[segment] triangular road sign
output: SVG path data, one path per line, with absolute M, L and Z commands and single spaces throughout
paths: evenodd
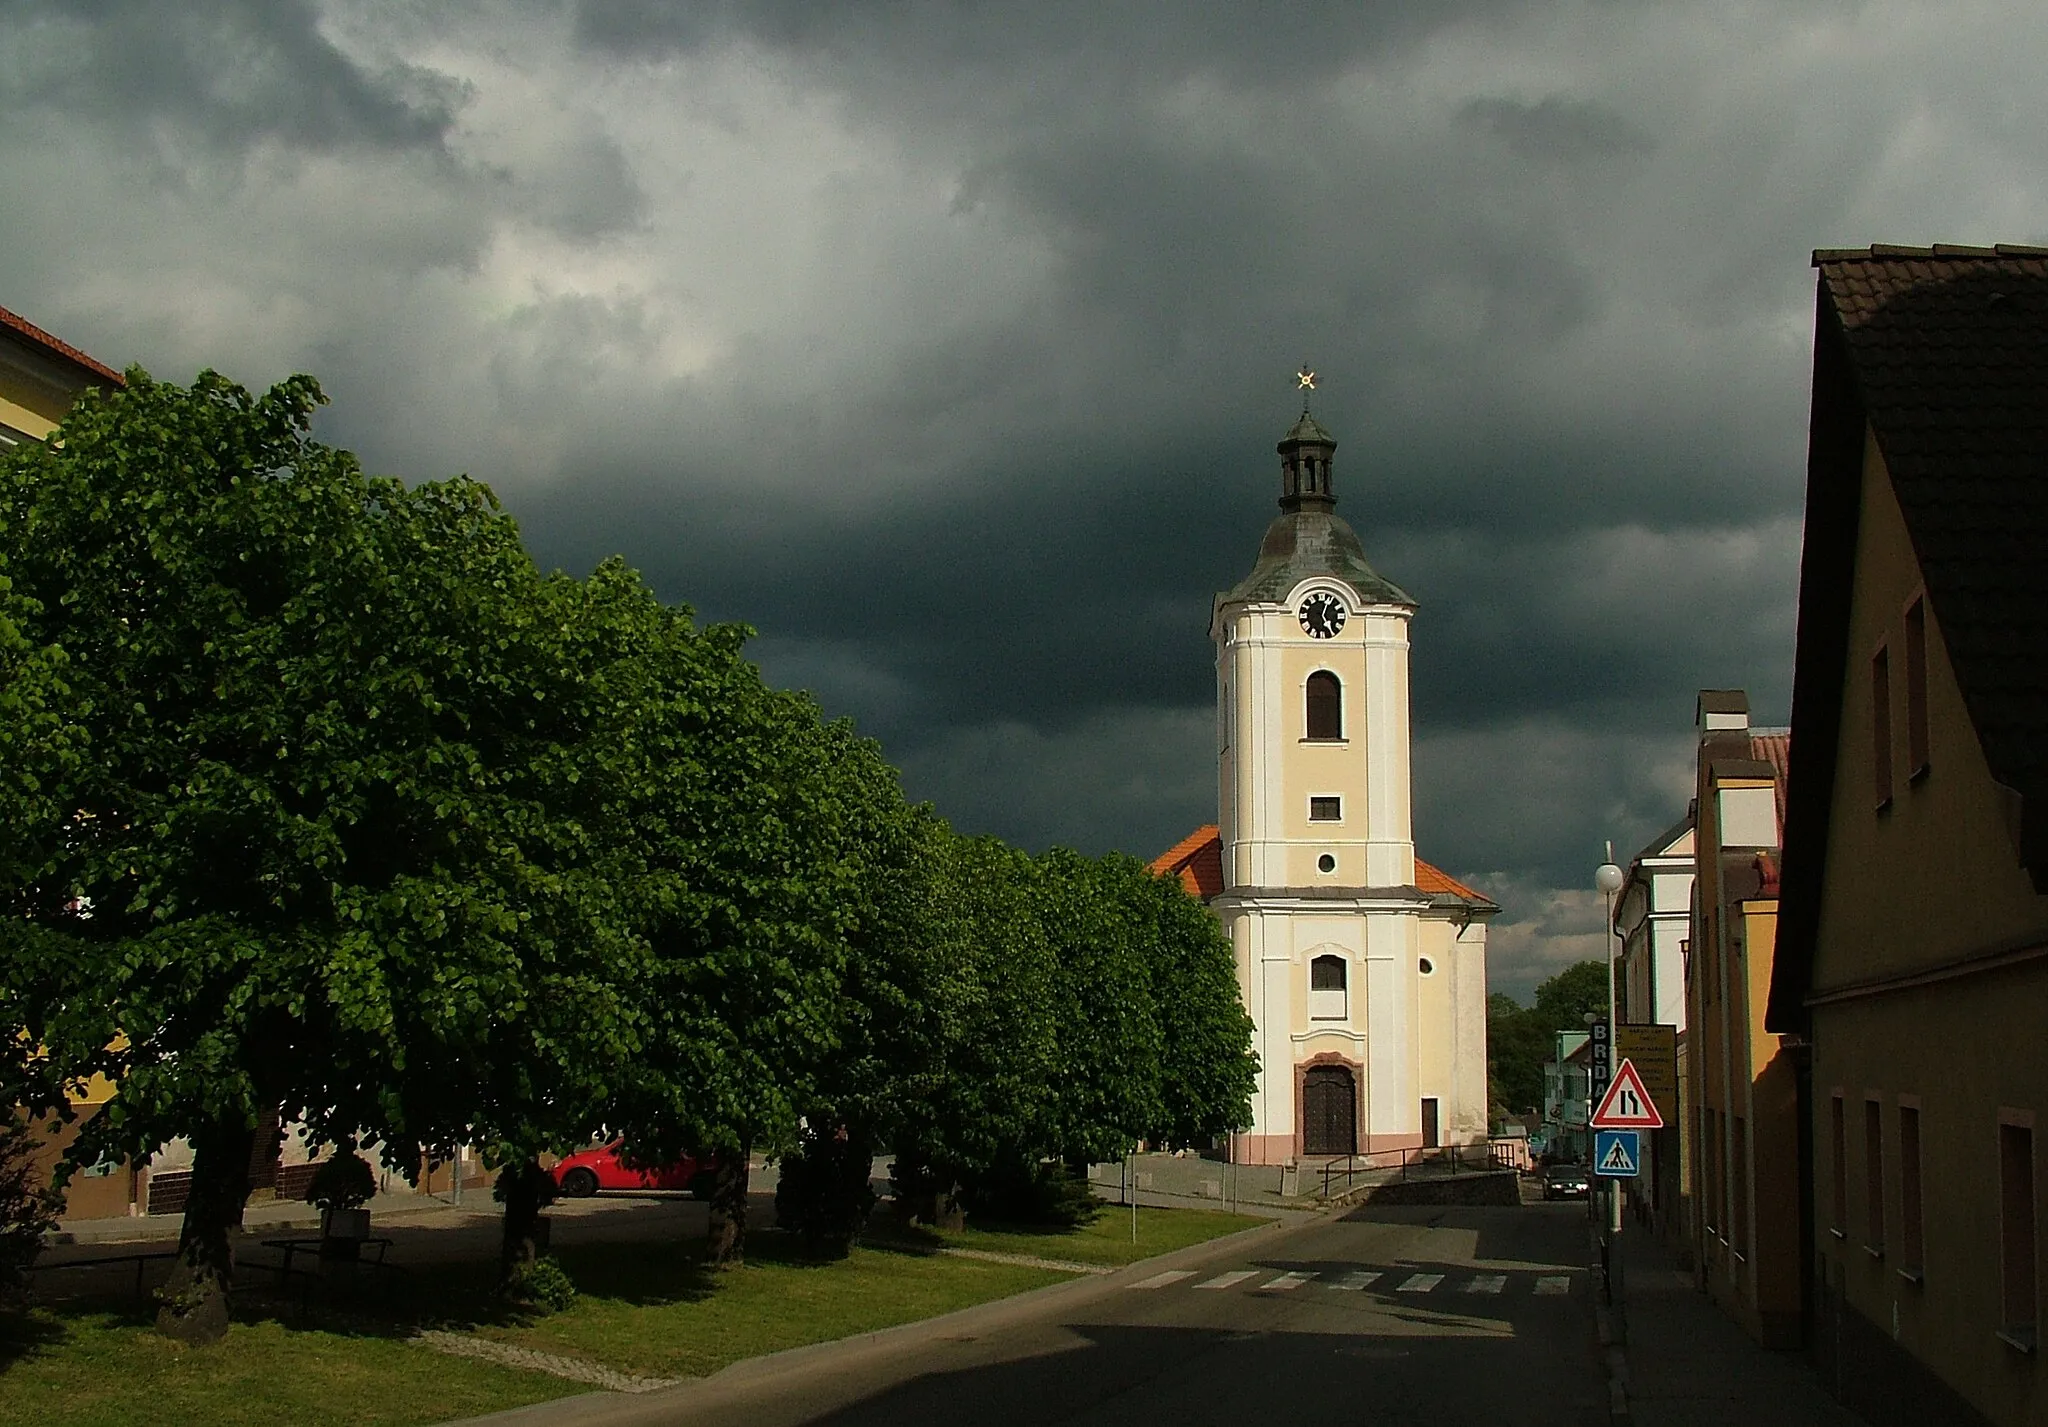
M 1616 1068 L 1612 1081 L 1589 1121 L 1593 1129 L 1662 1129 L 1664 1122 L 1632 1061 L 1623 1059 Z

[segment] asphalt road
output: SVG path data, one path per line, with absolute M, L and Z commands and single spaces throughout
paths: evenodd
M 1401 1426 L 1588 1427 L 1608 1421 L 1605 1379 L 1594 1335 L 1584 1206 L 1532 1204 L 1519 1207 L 1377 1209 L 1260 1233 L 1153 1266 L 1033 1295 L 935 1324 L 930 1332 L 766 1360 L 756 1375 L 600 1408 L 590 1422 L 729 1424 L 733 1427 L 885 1427 L 954 1422 L 990 1427 L 1189 1423 Z M 552 1420 L 579 1421 L 578 1404 L 561 1403 Z

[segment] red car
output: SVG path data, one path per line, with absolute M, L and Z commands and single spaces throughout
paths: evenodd
M 686 1156 L 670 1164 L 645 1168 L 630 1167 L 622 1161 L 623 1139 L 566 1156 L 551 1171 L 561 1193 L 569 1197 L 586 1197 L 603 1190 L 686 1190 L 699 1199 L 709 1198 L 716 1164 L 711 1156 Z

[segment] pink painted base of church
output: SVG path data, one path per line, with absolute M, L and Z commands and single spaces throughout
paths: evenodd
M 1297 1162 L 1304 1158 L 1301 1135 L 1239 1134 L 1232 1137 L 1231 1159 L 1238 1164 L 1281 1165 Z M 1358 1154 L 1363 1155 L 1419 1148 L 1423 1145 L 1423 1135 L 1415 1133 L 1373 1135 L 1359 1147 Z

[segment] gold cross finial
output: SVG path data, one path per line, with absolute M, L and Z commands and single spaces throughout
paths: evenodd
M 1297 374 L 1298 382 L 1298 389 L 1313 391 L 1316 387 L 1317 374 L 1304 362 Z

